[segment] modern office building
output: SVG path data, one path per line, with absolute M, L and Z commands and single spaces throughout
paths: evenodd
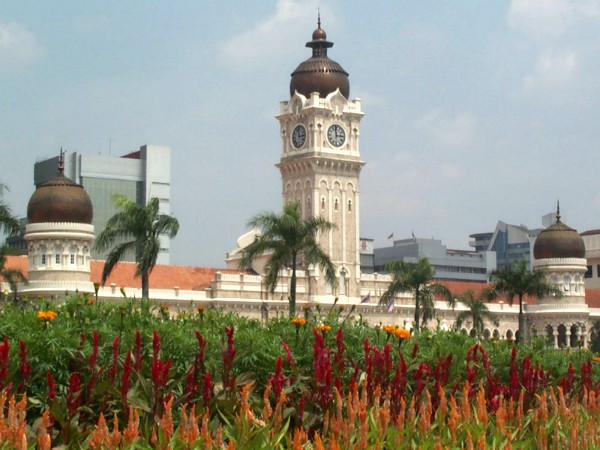
M 476 233 L 470 235 L 471 240 L 469 244 L 478 252 L 487 251 L 492 251 L 496 253 L 496 263 L 499 270 L 514 263 L 523 259 L 527 261 L 528 268 L 531 269 L 533 258 L 533 246 L 536 238 L 543 229 L 552 225 L 555 221 L 557 217 L 557 213 L 550 213 L 542 216 L 542 222 L 543 228 L 535 228 L 531 229 L 524 225 L 516 225 L 508 224 L 499 220 L 493 232 Z
M 600 229 L 595 229 L 580 233 L 586 249 L 587 269 L 584 275 L 585 279 L 585 287 L 588 289 L 600 289 Z
M 84 187 L 93 204 L 94 214 L 92 223 L 97 235 L 103 231 L 108 221 L 118 210 L 114 203 L 114 195 L 119 194 L 124 195 L 140 204 L 145 204 L 150 198 L 158 197 L 160 201 L 160 214 L 170 214 L 171 181 L 171 148 L 163 146 L 145 145 L 138 150 L 120 157 L 86 154 L 75 152 L 65 154 L 64 167 L 64 175 Z M 59 159 L 59 155 L 55 157 L 37 162 L 34 167 L 34 184 L 38 187 L 56 176 Z M 166 236 L 161 239 L 161 250 L 158 257 L 158 264 L 170 264 L 170 241 Z M 91 255 L 92 259 L 105 259 L 106 255 L 93 251 Z M 136 255 L 130 254 L 124 260 L 134 261 Z
M 398 260 L 412 263 L 417 262 L 420 258 L 427 257 L 429 261 L 435 268 L 434 278 L 446 280 L 464 281 L 487 282 L 492 271 L 496 269 L 496 254 L 491 251 L 476 251 L 447 249 L 446 245 L 442 245 L 441 240 L 414 238 L 395 240 L 392 247 L 379 248 L 374 250 L 374 259 L 375 273 L 385 273 L 385 267 L 388 262 Z

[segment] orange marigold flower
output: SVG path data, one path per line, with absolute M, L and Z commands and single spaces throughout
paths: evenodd
M 393 334 L 398 327 L 394 325 L 384 325 L 383 328 L 384 331 L 389 334 Z
M 93 305 L 95 302 L 96 301 L 92 299 L 88 299 L 90 300 L 87 300 L 87 304 L 89 305 Z
M 322 324 L 321 324 L 317 326 L 317 328 L 318 330 L 323 332 L 331 331 L 331 326 Z
M 600 356 L 594 356 L 593 358 L 592 356 L 592 361 L 597 362 L 599 362 L 600 364 Z
M 305 326 L 306 324 L 306 320 L 303 318 L 295 318 L 291 319 L 291 325 L 301 326 Z
M 204 312 L 205 308 L 205 306 L 204 305 L 200 305 L 196 307 L 197 311 L 200 313 Z
M 38 311 L 38 315 L 37 316 L 39 320 L 49 321 L 54 319 L 57 317 L 57 313 L 53 311 L 47 310 L 49 311 Z
M 409 339 L 410 337 L 410 330 L 402 328 L 398 328 L 393 331 L 394 336 L 400 339 Z

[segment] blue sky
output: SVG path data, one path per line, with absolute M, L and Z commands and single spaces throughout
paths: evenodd
M 320 0 L 322 24 L 334 46 L 328 54 L 350 73 L 351 97 L 362 98 L 364 115 L 361 132 L 361 155 L 366 164 L 361 177 L 361 234 L 383 247 L 390 232 L 396 237 L 436 237 L 451 248 L 468 248 L 469 234 L 493 230 L 497 220 L 537 227 L 559 197 L 565 222 L 581 231 L 600 227 L 599 151 L 600 143 L 600 0 L 414 1 Z M 0 1 L 0 181 L 11 187 L 5 198 L 17 214 L 24 215 L 33 187 L 33 165 L 36 160 L 56 155 L 61 146 L 70 151 L 107 154 L 110 140 L 113 155 L 125 154 L 144 144 L 169 145 L 173 150 L 172 211 L 181 222 L 181 232 L 172 245 L 172 263 L 220 267 L 252 214 L 281 208 L 281 181 L 276 165 L 281 153 L 277 115 L 280 101 L 289 99 L 289 74 L 311 53 L 304 47 L 316 25 L 317 2 L 300 0 L 244 1 L 5 1 Z

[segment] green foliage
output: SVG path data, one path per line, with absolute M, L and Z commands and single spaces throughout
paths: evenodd
M 227 431 L 233 438 L 248 439 L 248 444 L 266 442 L 268 433 L 240 424 L 233 425 L 240 408 L 235 395 L 243 386 L 254 385 L 249 400 L 255 412 L 262 410 L 264 392 L 272 377 L 279 357 L 283 359 L 284 390 L 291 400 L 306 396 L 304 426 L 318 428 L 325 418 L 325 410 L 315 398 L 315 332 L 323 338 L 324 345 L 330 349 L 332 362 L 340 351 L 337 333 L 342 339 L 345 367 L 331 367 L 333 378 L 338 377 L 342 386 L 348 386 L 355 375 L 359 383 L 367 379 L 365 344 L 382 350 L 388 345 L 391 362 L 395 366 L 402 354 L 411 380 L 423 364 L 433 369 L 451 354 L 446 389 L 464 381 L 470 355 L 479 340 L 456 332 L 423 330 L 407 340 L 401 340 L 377 327 L 370 326 L 351 308 L 335 306 L 326 308 L 314 307 L 303 310 L 303 320 L 294 325 L 286 315 L 280 315 L 264 323 L 228 312 L 210 308 L 190 311 L 169 311 L 168 315 L 161 313 L 160 306 L 147 300 L 124 300 L 118 303 L 94 302 L 92 297 L 75 294 L 59 307 L 41 298 L 23 305 L 5 304 L 0 313 L 0 341 L 7 338 L 10 343 L 7 378 L 2 381 L 28 393 L 28 417 L 35 418 L 48 408 L 56 420 L 61 442 L 80 442 L 101 410 L 107 418 L 115 411 L 122 420 L 126 417 L 119 389 L 128 350 L 135 348 L 136 330 L 141 334 L 143 366 L 132 373 L 126 401 L 140 411 L 142 429 L 147 440 L 167 394 L 172 394 L 178 409 L 183 403 L 195 403 L 199 414 L 203 413 L 202 392 L 186 397 L 189 373 L 200 347 L 194 331 L 199 331 L 206 342 L 203 373 L 212 373 L 214 385 L 210 398 L 211 424 L 232 423 Z M 520 347 L 515 361 L 519 367 L 527 356 L 533 365 L 540 363 L 549 374 L 549 382 L 554 385 L 569 373 L 570 364 L 578 371 L 592 354 L 584 350 L 557 350 L 546 347 L 542 341 L 534 341 L 533 345 Z M 501 340 L 481 342 L 493 365 L 493 374 L 502 383 L 509 383 L 513 342 Z M 96 367 L 103 369 L 92 389 L 81 389 L 81 403 L 71 415 L 65 399 L 72 374 L 79 374 L 84 386 L 89 386 L 94 330 L 98 335 L 99 346 Z M 165 387 L 156 393 L 150 368 L 153 351 L 152 342 L 155 331 L 160 338 L 160 361 L 171 363 Z M 231 372 L 236 381 L 232 393 L 223 382 L 224 359 L 230 349 L 224 327 L 234 327 L 235 350 Z M 24 381 L 20 375 L 19 358 L 19 341 L 24 341 L 32 374 Z M 296 405 L 289 404 L 282 411 L 284 423 L 293 428 L 298 422 Z M 113 344 L 116 336 L 119 340 L 116 381 L 111 382 L 106 372 L 113 366 Z M 56 383 L 58 396 L 55 400 L 49 401 L 47 372 L 51 373 Z M 54 320 L 39 320 L 38 311 L 56 310 L 57 316 Z M 473 383 L 486 382 L 483 370 L 478 370 Z M 434 388 L 432 374 L 423 379 L 431 393 Z M 289 347 L 294 363 L 288 361 L 283 342 Z M 407 385 L 407 393 L 416 392 L 412 382 Z M 593 367 L 594 381 L 600 376 L 598 368 Z M 391 372 L 381 382 L 390 383 Z

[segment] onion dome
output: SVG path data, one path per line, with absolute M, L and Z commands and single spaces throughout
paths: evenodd
M 308 98 L 312 92 L 318 92 L 320 97 L 325 97 L 339 88 L 342 95 L 347 99 L 349 98 L 350 90 L 348 74 L 340 64 L 328 58 L 327 53 L 327 49 L 333 46 L 332 42 L 327 41 L 326 32 L 321 28 L 320 17 L 318 18 L 318 27 L 313 33 L 312 40 L 306 43 L 306 47 L 312 48 L 312 57 L 300 64 L 291 75 L 290 90 L 290 96 L 293 96 L 296 91 Z
M 560 210 L 557 206 L 557 211 L 556 222 L 541 232 L 535 242 L 533 251 L 535 260 L 551 258 L 585 258 L 585 246 L 583 240 L 577 231 L 569 227 L 560 221 Z
M 83 186 L 75 183 L 63 175 L 63 164 L 62 155 L 59 164 L 59 172 L 56 177 L 38 186 L 29 201 L 27 211 L 28 223 L 59 222 L 91 224 L 93 216 L 93 206 L 90 198 Z

